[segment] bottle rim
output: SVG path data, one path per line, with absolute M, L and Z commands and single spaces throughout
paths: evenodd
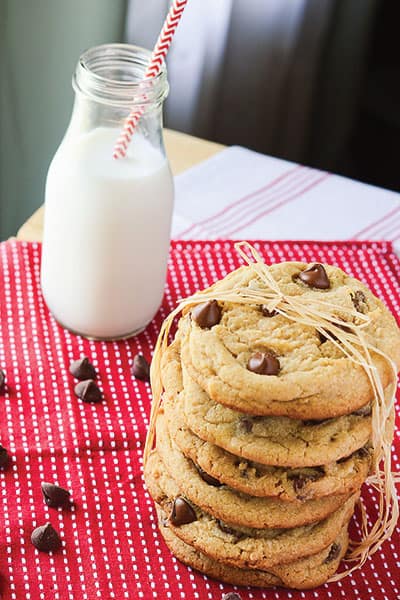
M 164 61 L 158 74 L 154 77 L 145 78 L 145 73 L 151 57 L 151 52 L 141 47 L 129 44 L 112 43 L 99 45 L 86 50 L 80 57 L 72 79 L 72 85 L 75 92 L 107 105 L 126 107 L 144 107 L 161 104 L 168 95 L 169 87 L 167 79 L 167 69 Z

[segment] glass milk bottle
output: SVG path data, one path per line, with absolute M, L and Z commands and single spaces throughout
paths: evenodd
M 138 47 L 122 44 L 107 44 L 90 49 L 81 56 L 72 80 L 76 96 L 72 117 L 64 138 L 51 163 L 46 180 L 45 214 L 41 277 L 43 295 L 50 310 L 58 322 L 73 332 L 95 339 L 115 339 L 128 337 L 142 330 L 151 320 L 159 308 L 163 295 L 168 257 L 173 199 L 173 182 L 162 139 L 162 104 L 168 93 L 168 87 L 165 66 L 155 78 L 143 80 L 151 53 Z M 113 149 L 128 114 L 135 107 L 144 111 L 124 158 L 113 159 Z

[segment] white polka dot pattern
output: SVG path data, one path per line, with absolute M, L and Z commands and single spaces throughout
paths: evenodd
M 0 367 L 6 371 L 7 386 L 0 396 L 0 442 L 9 450 L 12 460 L 10 467 L 0 473 L 0 597 L 5 600 L 81 600 L 139 598 L 218 600 L 234 587 L 215 582 L 186 568 L 173 558 L 158 533 L 152 502 L 143 485 L 141 463 L 150 405 L 149 384 L 131 378 L 130 367 L 133 356 L 140 351 L 150 360 L 161 321 L 175 305 L 178 299 L 214 282 L 240 264 L 232 242 L 175 242 L 172 247 L 164 302 L 154 321 L 136 338 L 116 343 L 92 342 L 71 334 L 60 327 L 49 314 L 40 293 L 40 245 L 14 242 L 0 243 Z M 400 263 L 387 242 L 314 243 L 310 242 L 255 242 L 255 246 L 268 263 L 283 260 L 321 261 L 335 263 L 362 280 L 385 301 L 394 314 L 400 316 Z M 400 597 L 398 574 L 399 530 L 364 567 L 347 579 L 307 592 L 246 589 L 241 591 L 242 599 L 339 598 L 393 600 Z M 99 373 L 99 383 L 106 400 L 98 405 L 85 404 L 73 395 L 74 381 L 68 371 L 69 362 L 83 354 L 89 356 Z M 62 550 L 52 555 L 40 553 L 29 543 L 32 529 L 48 521 L 58 530 L 63 543 Z M 70 511 L 52 510 L 42 501 L 40 481 L 55 482 L 71 491 L 75 504 Z M 376 511 L 376 497 L 373 489 L 365 489 L 363 495 L 372 514 Z M 398 468 L 400 437 L 396 436 L 393 468 Z M 353 533 L 358 532 L 357 524 L 352 524 Z

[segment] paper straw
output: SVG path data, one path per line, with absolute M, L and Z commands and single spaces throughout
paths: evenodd
M 174 0 L 171 6 L 151 56 L 150 62 L 145 73 L 145 78 L 152 78 L 158 75 L 161 69 L 163 62 L 171 44 L 176 29 L 188 0 Z M 128 147 L 135 129 L 144 111 L 144 106 L 139 109 L 133 109 L 127 118 L 120 136 L 118 139 L 114 148 L 113 157 L 117 159 L 125 156 Z

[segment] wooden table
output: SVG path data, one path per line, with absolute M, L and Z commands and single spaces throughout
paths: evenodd
M 185 134 L 170 130 L 164 130 L 164 137 L 166 149 L 170 162 L 172 171 L 174 175 L 178 174 L 189 168 L 221 151 L 225 146 L 207 141 Z M 43 232 L 43 215 L 44 211 L 42 206 L 22 225 L 17 234 L 17 239 L 25 241 L 41 241 Z

